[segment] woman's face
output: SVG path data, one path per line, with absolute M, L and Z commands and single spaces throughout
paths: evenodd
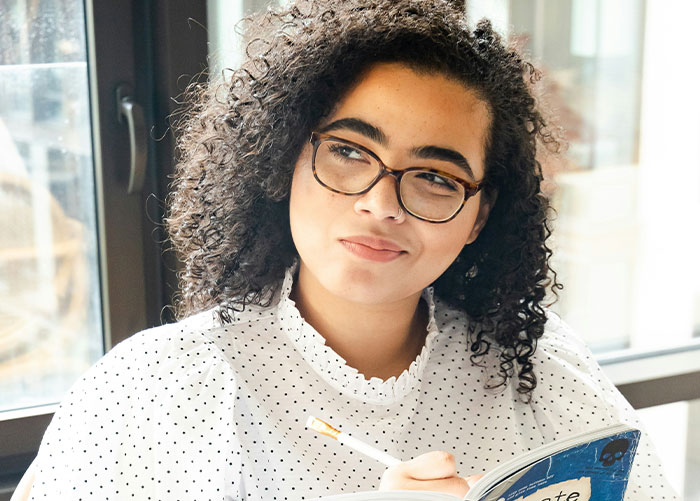
M 475 240 L 486 219 L 490 206 L 481 202 L 482 192 L 470 198 L 456 217 L 448 222 L 437 224 L 421 220 L 405 213 L 396 219 L 400 209 L 393 176 L 386 176 L 364 195 L 349 196 L 329 191 L 315 180 L 311 167 L 312 145 L 307 143 L 296 163 L 290 195 L 290 221 L 292 236 L 301 260 L 300 273 L 309 273 L 326 291 L 351 301 L 369 304 L 389 303 L 413 296 L 437 279 L 455 259 L 465 245 Z M 420 74 L 400 63 L 382 63 L 371 67 L 364 76 L 343 98 L 318 129 L 369 148 L 390 168 L 426 167 L 438 169 L 472 182 L 480 182 L 484 176 L 484 150 L 490 124 L 488 105 L 462 84 L 438 74 Z M 445 158 L 425 158 L 426 146 L 449 150 L 465 158 L 471 173 L 456 161 Z

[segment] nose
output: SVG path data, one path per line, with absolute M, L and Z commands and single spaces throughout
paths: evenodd
M 400 205 L 397 196 L 397 181 L 393 175 L 387 174 L 374 185 L 368 192 L 358 196 L 354 206 L 355 210 L 358 214 L 370 214 L 380 220 L 389 219 L 399 221 L 405 219 L 405 213 L 400 210 Z

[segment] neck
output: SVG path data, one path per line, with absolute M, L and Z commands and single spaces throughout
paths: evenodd
M 317 281 L 302 262 L 291 296 L 303 318 L 326 339 L 326 344 L 345 360 L 348 365 L 356 369 L 367 378 L 378 377 L 384 380 L 399 375 L 410 366 L 422 349 L 427 331 L 427 307 L 420 300 L 420 293 L 389 303 L 375 304 L 364 304 L 351 301 L 330 292 Z

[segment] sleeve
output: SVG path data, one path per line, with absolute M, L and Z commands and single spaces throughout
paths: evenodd
M 43 438 L 36 460 L 36 474 L 30 495 L 31 500 L 58 499 L 64 500 L 97 499 L 181 500 L 190 499 L 207 500 L 240 499 L 240 452 L 233 421 L 233 407 L 237 388 L 232 369 L 216 346 L 201 334 L 184 332 L 175 324 L 142 332 L 119 344 L 92 367 L 72 388 L 55 414 Z
M 680 499 L 668 482 L 657 454 L 635 411 L 606 376 L 588 348 L 558 316 L 550 312 L 544 335 L 540 340 L 533 361 L 538 380 L 530 405 L 537 424 L 545 442 L 615 423 L 625 423 L 641 429 L 642 435 L 631 473 L 625 497 L 627 501 L 676 500 Z

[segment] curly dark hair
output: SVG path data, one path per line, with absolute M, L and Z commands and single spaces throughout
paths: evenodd
M 478 240 L 464 248 L 455 261 L 433 285 L 438 298 L 467 312 L 471 320 L 468 334 L 472 361 L 477 364 L 493 348 L 501 365 L 493 387 L 503 387 L 517 372 L 519 393 L 528 398 L 537 383 L 531 359 L 546 322 L 544 300 L 548 287 L 555 293 L 561 286 L 549 264 L 551 251 L 545 243 L 550 234 L 547 218 L 548 200 L 541 192 L 542 171 L 536 157 L 538 144 L 558 144 L 537 105 L 531 86 L 539 77 L 538 72 L 483 19 L 472 31 L 461 12 L 445 0 L 300 1 L 286 9 L 266 12 L 246 20 L 246 60 L 218 83 L 193 85 L 188 91 L 189 109 L 177 123 L 179 160 L 168 204 L 166 223 L 171 239 L 184 264 L 176 308 L 178 319 L 217 305 L 222 323 L 249 304 L 269 305 L 297 255 L 289 227 L 289 195 L 294 165 L 309 135 L 369 66 L 381 62 L 401 62 L 418 71 L 437 72 L 457 79 L 488 103 L 492 120 L 485 154 L 486 192 L 498 197 Z

